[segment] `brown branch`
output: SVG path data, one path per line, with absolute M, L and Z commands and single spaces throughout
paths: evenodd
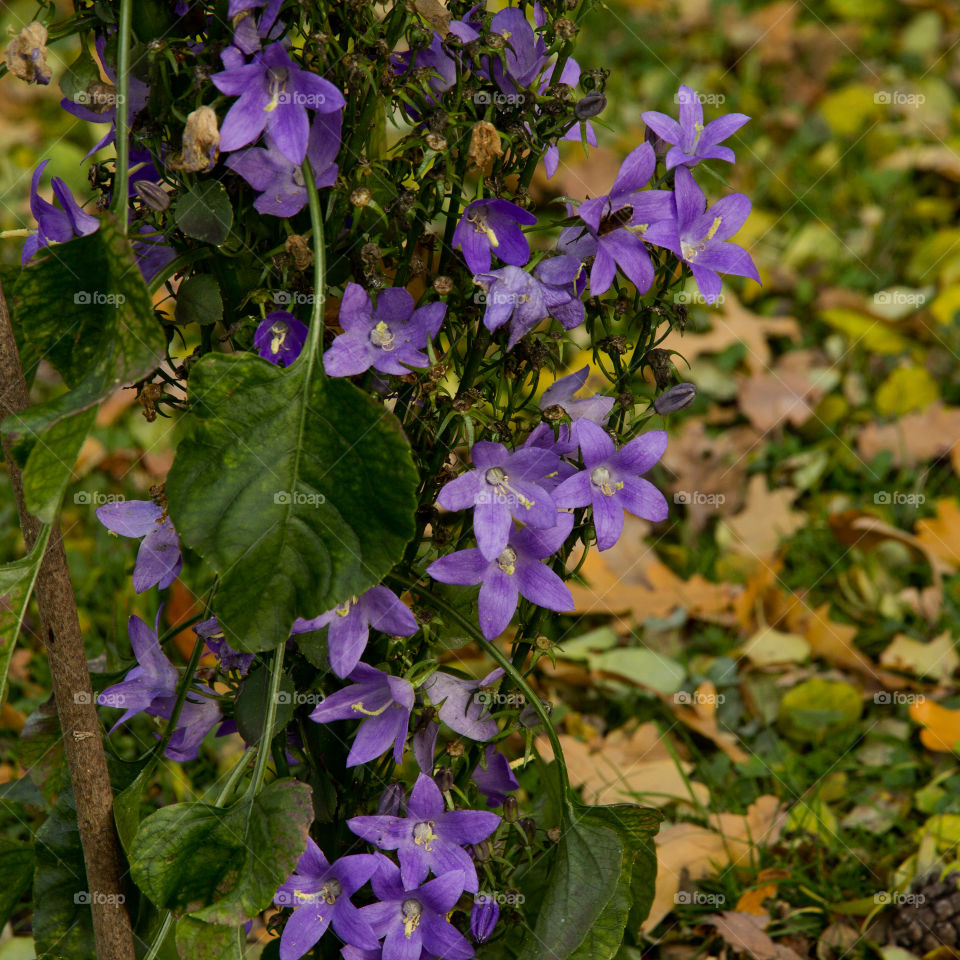
M 76 803 L 78 825 L 86 868 L 98 960 L 135 960 L 132 930 L 124 896 L 123 861 L 113 815 L 113 796 L 71 580 L 59 526 L 55 522 L 39 572 L 35 589 L 66 757 Z M 29 407 L 29 397 L 5 297 L 0 286 L 0 416 L 19 413 Z M 40 528 L 39 521 L 28 512 L 25 502 L 21 472 L 13 460 L 10 440 L 4 435 L 2 445 L 14 490 L 21 526 L 28 549 L 34 544 Z

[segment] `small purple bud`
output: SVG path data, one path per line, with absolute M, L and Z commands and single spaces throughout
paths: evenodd
M 434 776 L 434 780 L 440 790 L 445 793 L 452 788 L 455 780 L 452 768 L 448 766 L 440 766 L 437 770 Z
M 690 406 L 695 400 L 697 391 L 693 383 L 681 382 L 668 389 L 657 398 L 654 403 L 654 408 L 657 413 L 664 414 L 676 412 Z
M 607 105 L 607 101 L 605 97 L 601 92 L 595 90 L 588 93 L 577 102 L 574 108 L 574 113 L 579 120 L 586 120 L 597 115 L 603 111 Z
M 398 816 L 401 806 L 405 800 L 405 792 L 402 784 L 395 782 L 391 782 L 383 792 L 380 798 L 377 811 L 379 815 L 390 816 Z
M 511 823 L 517 822 L 518 818 L 518 802 L 516 797 L 512 795 L 508 795 L 504 800 L 503 805 L 503 817 L 506 822 Z
M 158 184 L 145 180 L 137 180 L 134 184 L 134 190 L 143 202 L 154 211 L 161 212 L 169 208 L 171 202 L 169 194 Z
M 498 922 L 500 910 L 495 898 L 488 894 L 479 893 L 475 898 L 470 920 L 471 933 L 476 943 L 484 943 L 490 938 Z

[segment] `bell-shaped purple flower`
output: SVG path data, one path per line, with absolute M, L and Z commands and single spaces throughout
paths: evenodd
M 301 164 L 306 154 L 309 136 L 308 108 L 323 114 L 341 110 L 345 104 L 344 96 L 333 84 L 319 76 L 295 65 L 281 43 L 274 43 L 256 55 L 251 63 L 232 67 L 211 76 L 213 83 L 223 94 L 239 97 L 227 113 L 220 131 L 220 148 L 222 152 L 234 151 L 255 141 L 266 129 L 277 149 L 294 164 Z
M 263 39 L 275 39 L 282 30 L 282 24 L 275 24 L 283 0 L 229 0 L 228 17 L 234 24 L 233 44 L 245 54 L 249 55 L 259 50 Z M 260 7 L 266 7 L 258 20 L 252 11 Z
M 467 265 L 474 274 L 489 273 L 491 266 L 491 254 L 495 253 L 505 263 L 515 266 L 524 266 L 530 258 L 530 247 L 519 225 L 532 225 L 537 222 L 535 215 L 509 201 L 495 198 L 475 201 L 466 206 L 452 238 L 453 248 L 460 247 Z
M 485 893 L 479 893 L 475 899 L 471 914 L 470 927 L 472 936 L 475 942 L 479 944 L 486 942 L 492 934 L 498 922 L 500 911 L 495 897 Z
M 446 304 L 436 302 L 414 309 L 413 297 L 403 288 L 395 287 L 380 291 L 375 309 L 370 297 L 362 287 L 354 283 L 348 283 L 341 302 L 339 320 L 344 332 L 336 338 L 324 355 L 324 368 L 330 376 L 343 377 L 357 375 L 372 367 L 384 373 L 400 376 L 409 373 L 409 367 L 423 368 L 429 366 L 429 357 L 422 351 L 439 330 L 446 312 Z
M 675 173 L 676 215 L 674 219 L 651 224 L 645 235 L 647 242 L 667 248 L 689 266 L 700 291 L 708 303 L 714 303 L 722 289 L 721 273 L 748 277 L 760 283 L 759 274 L 748 252 L 741 246 L 728 240 L 742 227 L 751 210 L 750 200 L 742 193 L 728 194 L 707 210 L 705 196 L 686 166 L 680 166 Z
M 121 536 L 133 538 L 143 538 L 139 549 L 132 580 L 135 591 L 140 594 L 156 584 L 163 590 L 171 584 L 183 567 L 178 536 L 170 519 L 162 508 L 152 501 L 121 501 L 97 507 L 96 514 L 100 522 L 112 532 Z
M 517 607 L 520 594 L 533 603 L 551 610 L 568 611 L 574 608 L 573 596 L 557 574 L 541 560 L 557 552 L 571 531 L 573 518 L 571 514 L 557 513 L 555 527 L 539 530 L 529 526 L 512 530 L 502 551 L 492 560 L 487 560 L 479 549 L 469 549 L 452 553 L 433 562 L 426 570 L 429 575 L 440 582 L 463 585 L 481 584 L 479 599 L 479 617 L 481 632 L 488 641 L 492 641 L 506 629 Z M 558 492 L 575 479 L 576 475 L 558 487 Z
M 492 744 L 486 747 L 484 758 L 485 766 L 479 763 L 472 772 L 471 777 L 485 796 L 488 806 L 495 807 L 502 805 L 507 795 L 518 788 L 519 784 L 505 756 L 497 751 Z
M 60 243 L 95 232 L 99 226 L 99 219 L 82 210 L 64 181 L 58 177 L 52 178 L 51 185 L 55 198 L 60 202 L 60 208 L 40 197 L 38 192 L 39 182 L 49 160 L 45 160 L 35 170 L 31 181 L 30 208 L 38 227 L 37 232 L 26 239 L 22 252 L 21 262 L 25 265 L 39 249 L 48 246 L 51 242 Z
M 313 710 L 309 717 L 316 722 L 325 723 L 337 720 L 356 719 L 362 720 L 347 759 L 347 767 L 357 766 L 379 757 L 392 745 L 395 763 L 401 763 L 410 716 L 414 702 L 413 686 L 403 678 L 392 676 L 360 662 L 349 676 L 352 684 L 330 695 Z
M 447 483 L 439 493 L 437 501 L 440 506 L 451 511 L 474 508 L 474 531 L 480 551 L 487 560 L 496 560 L 505 548 L 512 528 L 511 517 L 539 529 L 552 527 L 557 523 L 556 506 L 545 486 L 546 478 L 557 470 L 558 459 L 552 451 L 532 448 L 522 449 L 511 453 L 502 444 L 479 440 L 471 449 L 473 469 Z
M 384 855 L 378 855 L 379 866 L 371 881 L 374 893 L 380 901 L 360 909 L 362 916 L 384 940 L 381 960 L 417 960 L 431 956 L 452 960 L 470 960 L 475 954 L 469 943 L 449 921 L 447 916 L 462 895 L 464 888 L 464 874 L 459 870 L 451 870 L 419 887 L 405 885 L 401 880 L 400 869 Z
M 252 147 L 232 154 L 225 162 L 226 166 L 241 175 L 253 189 L 261 193 L 254 202 L 254 208 L 261 213 L 279 217 L 292 217 L 307 205 L 308 196 L 301 165 L 292 162 L 277 146 L 270 134 L 265 134 L 266 148 Z M 311 125 L 307 148 L 307 155 L 317 188 L 330 186 L 337 180 L 338 168 L 335 162 L 341 143 L 342 112 L 336 111 L 324 114 L 318 114 Z
M 390 635 L 408 637 L 417 633 L 418 625 L 411 611 L 385 586 L 375 586 L 359 597 L 348 600 L 343 604 L 310 620 L 298 618 L 291 630 L 292 635 L 328 627 L 328 646 L 330 665 L 336 675 L 343 678 L 349 675 L 357 665 L 367 645 L 370 627 Z
M 580 298 L 586 287 L 586 277 L 581 260 L 574 256 L 560 255 L 542 260 L 534 269 L 534 275 L 539 282 L 548 313 L 560 322 L 564 329 L 571 330 L 585 321 L 585 308 Z
M 132 244 L 139 268 L 145 282 L 149 283 L 159 272 L 176 258 L 176 251 L 171 247 L 163 242 L 163 235 L 154 228 L 148 224 L 142 224 L 139 228 Z
M 302 351 L 308 332 L 307 326 L 287 311 L 280 309 L 267 314 L 258 326 L 253 338 L 253 346 L 262 358 L 272 363 L 288 367 L 295 361 Z
M 375 854 L 349 855 L 329 864 L 318 845 L 309 836 L 306 850 L 299 859 L 295 871 L 277 891 L 273 903 L 296 908 L 283 929 L 279 951 L 281 960 L 298 960 L 320 940 L 330 926 L 343 941 L 362 949 L 377 949 L 378 938 L 368 921 L 363 918 L 349 898 L 370 879 L 379 866 Z
M 738 112 L 724 115 L 704 125 L 703 107 L 700 98 L 692 88 L 685 84 L 680 86 L 676 98 L 679 105 L 679 122 L 665 114 L 653 111 L 642 113 L 642 119 L 661 139 L 673 145 L 666 154 L 666 166 L 668 170 L 681 165 L 691 167 L 706 159 L 719 159 L 735 163 L 735 154 L 729 147 L 718 146 L 751 118 Z
M 473 281 L 484 290 L 485 305 L 484 324 L 491 331 L 510 321 L 510 335 L 507 348 L 512 349 L 516 343 L 549 314 L 547 308 L 542 286 L 532 274 L 521 268 L 509 265 L 499 269 L 476 275 Z
M 130 616 L 128 623 L 128 633 L 138 665 L 130 670 L 122 681 L 107 688 L 98 695 L 97 703 L 104 706 L 122 708 L 126 711 L 111 729 L 110 733 L 138 713 L 145 712 L 150 715 L 170 719 L 175 703 L 179 673 L 162 651 L 157 633 L 160 615 L 159 610 L 153 631 L 138 616 Z M 220 710 L 215 700 L 202 695 L 197 688 L 188 692 L 178 718 L 177 727 L 165 751 L 165 757 L 181 762 L 196 759 L 201 742 L 221 718 Z
M 211 617 L 192 626 L 195 633 L 206 641 L 206 645 L 219 659 L 221 669 L 225 672 L 236 672 L 242 676 L 246 675 L 256 655 L 250 653 L 244 653 L 234 650 L 225 639 L 224 635 L 216 617 Z
M 577 436 L 585 469 L 564 481 L 553 493 L 558 506 L 568 508 L 593 506 L 593 518 L 599 551 L 606 550 L 615 544 L 623 530 L 624 511 L 657 523 L 666 518 L 668 511 L 666 500 L 658 488 L 638 475 L 648 471 L 662 456 L 667 444 L 666 431 L 650 431 L 636 438 L 617 450 L 612 439 L 601 427 L 588 420 L 580 420 L 577 425 Z
M 385 850 L 396 850 L 400 861 L 400 877 L 404 887 L 409 890 L 422 883 L 432 871 L 437 877 L 452 870 L 463 871 L 465 889 L 474 893 L 479 888 L 475 865 L 463 845 L 478 843 L 491 835 L 500 823 L 500 816 L 487 811 L 461 810 L 447 811 L 442 793 L 431 777 L 421 773 L 409 797 L 405 818 L 378 815 L 354 817 L 346 822 L 352 832 Z
M 558 380 L 543 392 L 539 405 L 542 410 L 555 405 L 560 407 L 570 416 L 571 420 L 586 419 L 598 424 L 605 423 L 615 403 L 615 398 L 602 396 L 597 394 L 581 399 L 575 399 L 574 395 L 584 387 L 589 374 L 589 365 Z
M 490 26 L 491 33 L 500 35 L 506 43 L 503 59 L 492 58 L 488 68 L 492 77 L 504 93 L 510 95 L 517 93 L 517 88 L 525 89 L 531 86 L 542 74 L 549 60 L 544 42 L 536 36 L 532 27 L 521 10 L 515 7 L 507 7 L 493 17 Z
M 584 224 L 569 227 L 562 231 L 557 250 L 582 260 L 594 256 L 590 277 L 590 293 L 595 296 L 606 292 L 611 286 L 618 267 L 642 294 L 649 290 L 654 276 L 652 264 L 642 239 L 651 224 L 674 217 L 675 211 L 672 192 L 659 190 L 644 190 L 656 167 L 656 158 L 651 145 L 644 143 L 629 154 L 622 165 L 609 195 L 583 201 L 575 211 Z
M 478 692 L 499 680 L 504 674 L 503 669 L 498 668 L 480 680 L 465 679 L 441 672 L 434 673 L 423 685 L 421 689 L 433 705 L 437 706 L 439 719 L 458 734 L 480 742 L 487 741 L 497 734 L 498 728 L 496 721 L 491 717 L 485 695 Z

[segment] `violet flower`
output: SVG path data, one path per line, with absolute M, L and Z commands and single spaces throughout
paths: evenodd
M 532 274 L 521 268 L 509 265 L 499 269 L 474 276 L 474 282 L 484 290 L 485 302 L 484 325 L 492 331 L 510 321 L 510 332 L 507 349 L 512 349 L 518 341 L 548 315 L 542 286 Z
M 735 154 L 729 147 L 718 146 L 751 118 L 738 112 L 724 115 L 704 125 L 703 108 L 699 97 L 692 88 L 685 84 L 680 86 L 676 99 L 679 104 L 679 122 L 665 114 L 653 111 L 644 112 L 641 119 L 664 141 L 673 145 L 666 154 L 666 170 L 682 165 L 690 167 L 705 159 L 719 159 L 735 163 Z
M 560 156 L 558 142 L 574 142 L 581 143 L 585 140 L 591 146 L 598 146 L 595 130 L 589 120 L 578 120 L 573 122 L 557 143 L 550 144 L 544 154 L 543 158 L 547 180 L 551 179 L 558 169 Z M 567 59 L 557 83 L 576 88 L 580 81 L 581 69 L 578 63 L 572 58 Z M 542 96 L 553 83 L 554 69 L 542 80 L 539 91 Z M 537 16 L 538 26 L 541 18 Z
M 228 153 L 253 142 L 266 130 L 281 153 L 294 164 L 301 164 L 306 156 L 309 134 L 308 108 L 321 113 L 330 113 L 341 110 L 345 105 L 344 97 L 333 84 L 319 76 L 295 65 L 281 43 L 274 43 L 256 55 L 251 63 L 232 67 L 211 76 L 213 83 L 223 94 L 240 97 L 230 109 L 221 127 L 220 150 Z
M 136 615 L 129 616 L 128 633 L 138 665 L 129 671 L 123 680 L 107 688 L 98 695 L 97 704 L 126 709 L 109 733 L 138 713 L 143 712 L 153 716 L 170 719 L 175 705 L 179 673 L 162 651 L 157 633 L 160 614 L 159 610 L 153 631 Z M 221 713 L 216 701 L 191 690 L 187 695 L 178 718 L 178 724 L 165 751 L 165 756 L 180 763 L 196 759 L 202 741 L 220 719 Z
M 654 485 L 638 476 L 649 470 L 662 456 L 667 444 L 666 431 L 650 431 L 636 438 L 617 450 L 612 439 L 601 427 L 588 420 L 580 420 L 577 426 L 577 435 L 585 469 L 566 480 L 555 490 L 554 496 L 558 506 L 568 508 L 582 507 L 592 504 L 598 549 L 602 551 L 614 545 L 623 531 L 624 511 L 657 523 L 667 517 L 668 509 L 664 496 Z
M 491 77 L 506 95 L 515 95 L 521 89 L 529 88 L 543 72 L 549 60 L 543 40 L 537 37 L 522 10 L 515 7 L 507 7 L 493 17 L 490 26 L 490 31 L 503 37 L 506 43 L 503 58 L 491 58 L 488 67 Z
M 542 394 L 539 406 L 542 410 L 554 405 L 559 406 L 570 416 L 571 420 L 585 419 L 602 425 L 607 419 L 616 401 L 615 397 L 610 397 L 594 394 L 587 398 L 575 399 L 574 395 L 582 389 L 586 383 L 589 373 L 589 366 L 584 366 L 579 370 L 557 380 Z
M 748 277 L 760 283 L 759 274 L 748 252 L 741 246 L 728 240 L 741 228 L 752 208 L 750 201 L 743 193 L 728 194 L 707 210 L 705 197 L 687 167 L 681 165 L 675 173 L 676 215 L 674 219 L 651 224 L 645 236 L 648 242 L 668 249 L 690 267 L 699 289 L 707 303 L 714 303 L 723 288 L 719 273 Z
M 277 146 L 269 132 L 265 136 L 266 148 L 252 147 L 232 154 L 225 162 L 226 166 L 241 175 L 253 189 L 261 193 L 254 202 L 254 208 L 260 213 L 280 217 L 294 216 L 308 204 L 308 196 L 301 166 L 291 161 Z M 337 111 L 317 116 L 311 125 L 306 152 L 318 188 L 330 186 L 337 180 L 338 168 L 335 162 L 341 143 L 342 112 Z
M 402 884 L 400 871 L 395 864 L 383 855 L 378 855 L 379 867 L 371 879 L 373 891 L 380 901 L 360 909 L 363 918 L 369 922 L 378 936 L 383 937 L 382 960 L 418 960 L 428 954 L 448 960 L 470 960 L 475 954 L 468 942 L 449 921 L 447 916 L 462 895 L 464 888 L 464 874 L 459 870 L 451 870 L 419 887 Z
M 172 583 L 183 567 L 178 536 L 170 519 L 162 508 L 152 501 L 120 501 L 98 507 L 96 511 L 97 518 L 110 531 L 121 536 L 133 538 L 143 538 L 139 549 L 132 580 L 135 591 L 140 594 L 156 584 L 163 590 Z
M 261 40 L 266 39 L 275 39 L 280 32 L 280 25 L 275 24 L 283 0 L 229 0 L 228 17 L 234 24 L 233 44 L 245 54 L 249 55 L 261 49 Z M 263 6 L 267 6 L 258 20 L 251 11 Z
M 504 675 L 503 668 L 498 668 L 480 680 L 465 679 L 441 672 L 434 673 L 422 686 L 422 690 L 433 705 L 438 706 L 438 718 L 455 732 L 470 739 L 481 742 L 491 739 L 499 731 L 496 721 L 491 717 L 483 694 L 478 695 L 478 691 L 493 684 Z
M 472 772 L 471 777 L 487 800 L 488 806 L 497 807 L 503 804 L 504 800 L 509 793 L 519 788 L 519 784 L 506 757 L 500 753 L 491 744 L 486 747 L 484 759 L 486 767 L 479 763 Z
M 487 941 L 490 937 L 498 922 L 500 910 L 495 898 L 487 894 L 479 894 L 475 899 L 471 914 L 470 927 L 474 941 L 479 944 Z
M 585 308 L 580 298 L 586 286 L 586 278 L 581 259 L 573 256 L 561 255 L 542 260 L 534 269 L 534 275 L 539 282 L 548 313 L 560 322 L 564 329 L 571 330 L 585 321 Z
M 479 549 L 469 549 L 448 554 L 429 565 L 426 572 L 436 580 L 448 584 L 471 585 L 481 584 L 479 599 L 479 623 L 484 637 L 491 642 L 506 629 L 518 605 L 520 595 L 537 605 L 559 612 L 574 610 L 573 597 L 559 576 L 541 560 L 557 552 L 571 531 L 573 522 L 572 514 L 557 513 L 555 527 L 540 531 L 529 526 L 510 531 L 507 543 L 497 557 L 488 561 Z M 575 475 L 556 488 L 560 492 L 579 475 Z
M 395 287 L 380 291 L 375 309 L 367 292 L 358 284 L 348 283 L 340 306 L 339 321 L 345 332 L 336 337 L 323 357 L 325 369 L 329 376 L 344 377 L 359 374 L 372 367 L 384 373 L 400 376 L 409 373 L 408 367 L 429 367 L 429 359 L 423 351 L 427 343 L 440 330 L 447 306 L 439 301 L 414 309 L 413 297 L 403 288 Z
M 133 238 L 132 247 L 137 260 L 138 267 L 145 282 L 149 283 L 159 272 L 176 258 L 176 251 L 171 247 L 163 242 L 163 235 L 149 224 L 142 224 L 137 231 L 137 238 Z
M 460 247 L 469 268 L 474 274 L 487 273 L 491 267 L 491 253 L 495 252 L 502 262 L 515 266 L 524 266 L 530 258 L 529 244 L 519 225 L 533 225 L 537 222 L 535 215 L 509 201 L 494 198 L 475 201 L 465 207 L 452 239 L 452 247 Z
M 38 226 L 37 232 L 26 239 L 22 251 L 21 262 L 24 266 L 37 251 L 53 242 L 59 243 L 66 242 L 77 236 L 89 235 L 99 228 L 99 219 L 83 211 L 62 178 L 52 177 L 51 186 L 55 197 L 60 203 L 60 208 L 40 197 L 38 191 L 39 183 L 44 170 L 50 161 L 45 159 L 35 170 L 32 177 L 30 195 L 30 208 Z
M 299 859 L 294 872 L 275 894 L 274 903 L 281 906 L 294 906 L 294 912 L 285 924 L 281 938 L 279 952 L 281 960 L 298 960 L 320 940 L 330 926 L 342 940 L 362 949 L 377 949 L 378 939 L 372 928 L 349 898 L 370 879 L 378 867 L 376 854 L 364 854 L 345 856 L 330 864 L 316 843 L 308 836 L 306 849 Z
M 406 637 L 414 635 L 419 628 L 416 620 L 410 610 L 387 588 L 381 585 L 372 587 L 358 598 L 353 598 L 313 619 L 298 618 L 291 630 L 292 635 L 328 627 L 328 652 L 331 668 L 338 677 L 346 677 L 357 665 L 367 645 L 370 627 L 390 635 Z
M 195 633 L 206 641 L 206 645 L 219 659 L 221 669 L 225 672 L 236 672 L 241 676 L 246 676 L 256 656 L 251 653 L 245 653 L 234 650 L 226 640 L 215 616 L 197 623 L 192 627 Z
M 503 444 L 479 440 L 471 449 L 473 468 L 444 485 L 437 498 L 437 503 L 445 509 L 453 511 L 474 507 L 473 526 L 479 549 L 484 558 L 495 561 L 506 547 L 512 526 L 511 517 L 539 529 L 553 527 L 557 522 L 556 505 L 544 485 L 547 477 L 557 469 L 558 458 L 551 451 L 531 448 L 521 449 L 511 453 Z
M 272 363 L 288 367 L 295 361 L 302 351 L 308 332 L 307 326 L 287 311 L 280 309 L 267 314 L 258 326 L 253 338 L 253 346 L 262 358 Z
M 352 684 L 330 695 L 313 710 L 309 718 L 319 723 L 350 719 L 362 719 L 347 759 L 347 767 L 357 766 L 379 757 L 392 745 L 395 763 L 401 763 L 410 716 L 414 702 L 413 686 L 403 678 L 392 676 L 363 663 L 358 663 L 349 676 Z
M 442 793 L 431 777 L 420 773 L 407 801 L 406 816 L 402 818 L 378 815 L 354 817 L 346 822 L 353 833 L 385 850 L 396 850 L 400 861 L 400 878 L 405 889 L 411 889 L 422 883 L 432 871 L 437 877 L 451 870 L 463 871 L 464 889 L 474 893 L 479 888 L 475 865 L 463 845 L 478 843 L 491 835 L 500 823 L 500 816 L 486 811 L 462 810 L 447 811 Z
M 656 157 L 650 144 L 644 143 L 629 154 L 622 165 L 609 195 L 583 201 L 576 212 L 585 225 L 568 227 L 561 234 L 557 249 L 581 260 L 594 256 L 590 277 L 590 294 L 595 296 L 606 292 L 611 286 L 618 266 L 642 294 L 652 285 L 654 270 L 642 239 L 651 224 L 675 216 L 672 192 L 659 190 L 641 190 L 649 181 L 655 169 Z

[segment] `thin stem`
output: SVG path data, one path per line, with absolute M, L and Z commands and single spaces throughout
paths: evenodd
M 247 795 L 253 797 L 259 792 L 266 770 L 266 765 L 270 755 L 270 748 L 271 736 L 276 717 L 277 703 L 277 697 L 282 677 L 285 648 L 285 644 L 281 643 L 276 649 L 271 667 L 270 685 L 268 693 L 267 705 L 260 740 L 257 746 L 257 761 Z
M 303 352 L 307 366 L 307 380 L 312 375 L 322 344 L 323 338 L 325 295 L 324 289 L 325 279 L 325 257 L 324 228 L 318 193 L 309 160 L 305 160 L 302 168 L 308 195 L 312 229 L 312 244 L 314 260 L 314 293 L 313 306 L 307 341 Z M 319 365 L 320 377 L 324 376 L 322 364 Z
M 116 166 L 113 183 L 113 212 L 120 221 L 120 228 L 125 235 L 128 229 L 127 202 L 129 171 L 129 119 L 128 100 L 129 96 L 130 38 L 132 22 L 133 0 L 121 0 L 117 53 L 117 96 L 115 112 L 116 142 Z

